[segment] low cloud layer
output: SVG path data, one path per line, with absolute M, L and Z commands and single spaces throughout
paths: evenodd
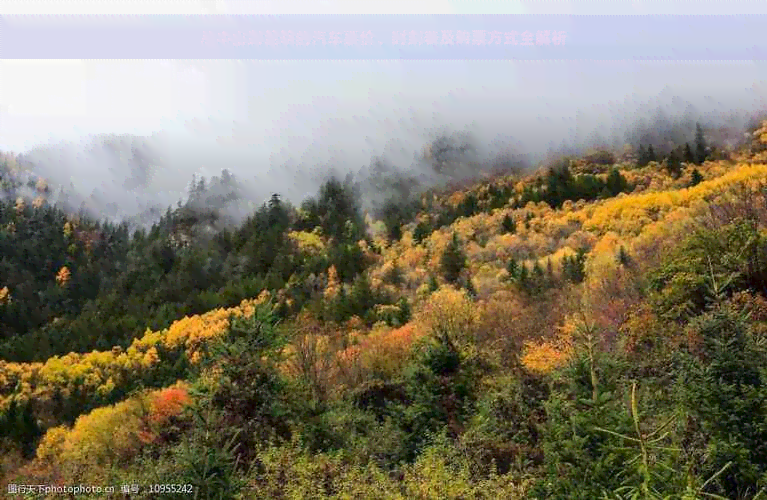
M 15 83 L 0 112 L 2 149 L 22 152 L 21 163 L 56 186 L 50 199 L 68 207 L 85 207 L 96 217 L 147 222 L 186 197 L 191 176 L 211 178 L 227 168 L 240 182 L 246 202 L 234 211 L 239 218 L 277 191 L 296 204 L 314 193 L 331 171 L 341 176 L 351 171 L 363 184 L 367 206 L 384 198 L 380 182 L 366 181 L 374 171 L 379 178 L 402 175 L 428 185 L 501 165 L 530 166 L 556 153 L 575 153 L 597 145 L 618 147 L 626 143 L 691 140 L 696 121 L 713 128 L 728 126 L 735 141 L 752 116 L 767 109 L 767 66 L 759 62 L 497 62 L 493 61 L 319 62 L 159 62 L 125 61 L 119 62 L 87 62 L 68 70 L 51 66 L 51 76 L 61 72 L 60 84 L 76 91 L 80 103 L 59 108 L 50 95 L 66 96 L 67 88 L 58 87 L 56 78 L 34 86 L 28 95 L 22 82 Z M 44 64 L 33 71 L 19 70 L 20 79 L 46 73 Z M 435 159 L 440 153 L 451 166 L 443 171 Z

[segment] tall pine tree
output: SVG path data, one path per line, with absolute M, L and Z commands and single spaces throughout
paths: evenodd
M 689 143 L 685 143 L 684 154 L 684 161 L 689 164 L 691 164 L 695 163 L 695 155 L 694 155 L 690 146 Z
M 466 256 L 463 251 L 457 233 L 454 232 L 451 240 L 441 257 L 441 268 L 444 278 L 450 283 L 455 283 L 459 280 L 460 275 L 466 264 Z
M 700 173 L 697 168 L 693 170 L 691 177 L 691 181 L 690 186 L 695 186 L 700 183 L 703 179 L 702 175 Z
M 677 150 L 673 150 L 668 156 L 666 164 L 666 168 L 670 176 L 677 180 L 681 176 L 682 168 L 682 161 L 681 154 Z
M 707 146 L 701 125 L 697 122 L 696 124 L 695 144 L 696 150 L 695 152 L 696 156 L 696 164 L 700 165 L 706 160 L 707 154 Z
M 502 221 L 502 226 L 503 230 L 507 233 L 514 234 L 516 231 L 516 224 L 514 220 L 511 216 L 507 214 Z
M 638 155 L 637 162 L 638 166 L 642 167 L 646 166 L 649 161 L 647 158 L 647 151 L 643 144 L 640 144 L 638 150 Z
M 656 154 L 652 145 L 649 145 L 647 152 L 647 163 L 653 162 L 657 162 L 657 158 Z

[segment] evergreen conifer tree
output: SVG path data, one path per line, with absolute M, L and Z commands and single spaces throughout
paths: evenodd
M 657 162 L 657 158 L 656 154 L 652 145 L 649 145 L 647 152 L 647 163 L 653 162 Z
M 695 153 L 696 157 L 696 164 L 700 165 L 705 161 L 707 154 L 707 146 L 703 132 L 702 128 L 699 123 L 696 123 L 695 145 L 696 149 Z
M 700 173 L 697 168 L 693 170 L 692 175 L 691 182 L 690 186 L 695 186 L 700 183 L 703 179 L 702 175 Z
M 695 163 L 695 155 L 694 155 L 690 146 L 689 143 L 685 143 L 684 156 L 684 161 L 689 164 L 691 164 Z
M 611 197 L 612 196 L 615 196 L 622 192 L 626 190 L 627 186 L 626 180 L 617 169 L 613 168 L 607 178 L 606 185 Z
M 546 279 L 544 270 L 538 262 L 537 260 L 533 266 L 531 276 L 531 288 L 534 293 L 538 293 L 542 291 L 545 287 L 545 283 Z
M 638 166 L 643 167 L 647 165 L 649 163 L 647 150 L 643 144 L 640 144 L 638 150 L 638 155 L 637 162 Z
M 550 257 L 547 260 L 546 270 L 547 280 L 551 282 L 551 280 L 552 282 L 554 277 L 553 264 Z
M 413 233 L 413 240 L 419 245 L 430 233 L 430 229 L 429 224 L 421 220 L 416 226 Z
M 516 231 L 516 224 L 513 218 L 509 215 L 507 214 L 504 218 L 502 222 L 502 227 L 505 232 L 508 233 L 514 234 Z
M 432 293 L 438 290 L 439 286 L 437 279 L 434 275 L 430 275 L 428 283 L 429 289 Z
M 511 257 L 507 265 L 507 270 L 509 274 L 512 279 L 516 279 L 518 277 L 519 267 L 517 262 L 515 258 Z
M 450 283 L 456 283 L 460 276 L 460 275 L 466 264 L 466 257 L 461 247 L 457 233 L 454 232 L 451 240 L 444 252 L 441 258 L 441 269 L 446 280 Z
M 409 303 L 406 297 L 402 297 L 398 302 L 398 306 L 397 319 L 400 325 L 406 325 L 411 318 L 411 311 Z
M 521 288 L 525 290 L 529 287 L 530 283 L 530 275 L 527 266 L 523 263 L 520 267 L 518 278 L 518 282 Z
M 682 166 L 682 160 L 679 153 L 675 150 L 668 155 L 666 166 L 669 175 L 676 179 L 681 176 Z
M 621 246 L 618 253 L 618 263 L 624 266 L 629 266 L 631 262 L 630 257 L 627 252 L 624 246 Z

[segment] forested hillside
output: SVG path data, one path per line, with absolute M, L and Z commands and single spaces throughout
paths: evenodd
M 294 207 L 276 194 L 241 224 L 225 221 L 221 208 L 239 196 L 232 174 L 194 181 L 188 201 L 171 209 L 148 230 L 68 213 L 48 202 L 45 180 L 23 178 L 13 158 L 3 157 L 0 166 L 0 388 L 0 470 L 3 485 L 117 485 L 110 498 L 180 498 L 189 484 L 194 498 L 577 499 L 767 499 L 767 124 L 764 120 L 737 149 L 715 144 L 714 133 L 698 126 L 693 144 L 636 144 L 621 151 L 595 150 L 581 157 L 551 160 L 535 172 L 509 168 L 425 190 L 403 176 L 389 182 L 393 195 L 365 211 L 353 178 L 326 180 L 315 196 Z M 122 492 L 122 485 L 141 485 L 140 491 Z M 151 483 L 177 486 L 150 490 Z M 440 172 L 451 162 L 436 159 Z M 428 154 L 441 155 L 437 142 Z

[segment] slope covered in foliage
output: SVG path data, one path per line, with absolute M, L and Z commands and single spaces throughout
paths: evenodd
M 678 147 L 653 160 L 643 144 L 638 155 L 595 152 L 582 158 L 560 160 L 531 175 L 499 175 L 459 187 L 415 193 L 374 216 L 363 214 L 351 183 L 331 180 L 298 209 L 273 198 L 241 227 L 213 234 L 191 232 L 182 212 L 171 213 L 147 234 L 108 228 L 120 244 L 83 244 L 77 235 L 83 225 L 48 207 L 2 206 L 3 281 L 0 285 L 0 319 L 5 337 L 0 368 L 0 409 L 4 482 L 23 484 L 189 484 L 199 498 L 583 498 L 757 499 L 767 495 L 767 190 L 767 125 L 766 121 L 741 150 L 721 153 L 705 146 L 701 130 L 698 145 Z M 144 490 L 131 498 L 177 498 L 178 492 Z M 13 230 L 47 247 L 22 247 Z M 88 273 L 102 272 L 99 284 L 85 293 Z

